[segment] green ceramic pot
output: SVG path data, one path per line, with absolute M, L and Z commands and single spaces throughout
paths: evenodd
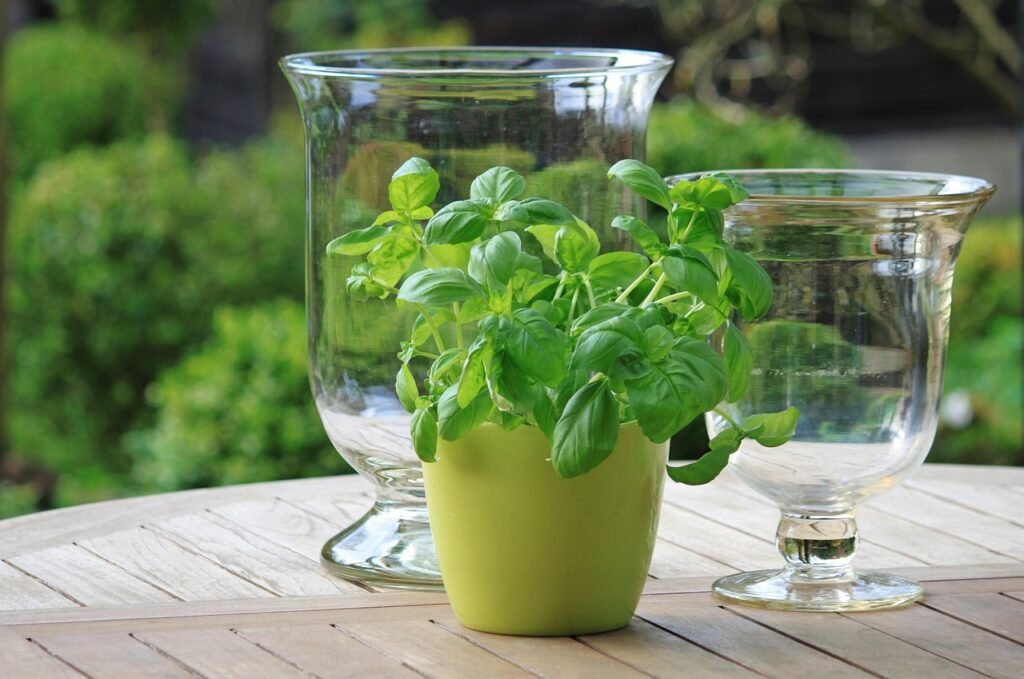
M 542 636 L 575 635 L 608 631 L 628 624 L 642 593 L 656 538 L 668 443 L 654 444 L 644 437 L 636 423 L 621 426 L 614 453 L 592 472 L 570 480 L 559 477 L 550 462 L 550 445 L 535 427 L 522 426 L 510 432 L 488 422 L 456 442 L 439 441 L 436 462 L 424 465 L 427 503 L 441 574 L 452 606 L 460 622 L 468 628 L 494 633 Z

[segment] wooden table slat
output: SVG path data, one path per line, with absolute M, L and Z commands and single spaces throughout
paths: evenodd
M 489 635 L 461 628 L 441 593 L 377 591 L 335 579 L 317 562 L 321 543 L 364 512 L 372 501 L 369 485 L 356 476 L 283 482 L 170 494 L 54 511 L 0 523 L 0 676 L 231 676 L 406 677 L 551 676 L 620 677 L 639 676 L 837 676 L 1018 677 L 1024 675 L 1024 527 L 1018 507 L 1024 507 L 1024 470 L 930 465 L 914 479 L 860 509 L 858 516 L 863 538 L 857 565 L 917 578 L 926 585 L 926 601 L 898 611 L 854 614 L 795 614 L 721 604 L 708 594 L 713 579 L 738 569 L 775 568 L 781 564 L 773 542 L 779 509 L 728 473 L 717 483 L 696 489 L 669 484 L 650 578 L 635 621 L 620 631 L 571 639 L 531 639 Z

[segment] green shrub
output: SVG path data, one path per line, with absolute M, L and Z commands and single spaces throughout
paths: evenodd
M 648 135 L 648 163 L 664 175 L 720 169 L 774 168 L 785 167 L 844 167 L 850 163 L 845 145 L 838 138 L 812 130 L 801 120 L 792 116 L 772 117 L 750 109 L 742 121 L 732 122 L 721 117 L 707 106 L 687 100 L 678 100 L 665 104 L 656 104 L 651 113 Z
M 145 426 L 152 414 L 143 397 L 147 385 L 209 335 L 213 308 L 222 304 L 245 304 L 286 295 L 301 299 L 303 284 L 303 165 L 301 145 L 282 135 L 265 139 L 237 152 L 214 152 L 196 165 L 180 144 L 162 137 L 77 152 L 42 169 L 27 186 L 13 210 L 11 225 L 14 439 L 19 453 L 91 482 L 77 486 L 62 482 L 60 502 L 89 495 L 90 487 L 109 482 L 109 473 L 126 474 L 131 463 L 120 442 L 124 431 Z
M 347 468 L 329 442 L 314 408 L 307 375 L 305 318 L 301 302 L 281 300 L 246 309 L 225 308 L 216 312 L 213 337 L 202 348 L 175 367 L 162 374 L 148 395 L 158 414 L 153 429 L 132 436 L 132 446 L 137 452 L 136 476 L 144 485 L 166 490 L 337 473 Z
M 122 42 L 77 26 L 49 24 L 19 30 L 10 40 L 7 50 L 4 76 L 5 98 L 10 132 L 12 165 L 15 176 L 23 180 L 42 162 L 59 156 L 74 148 L 87 144 L 102 145 L 120 139 L 142 137 L 151 127 L 159 127 L 176 113 L 181 95 L 180 78 L 170 69 L 156 65 L 142 51 Z
M 1024 465 L 1024 312 L 1022 297 L 1022 232 L 1024 225 L 1020 218 L 979 220 L 970 230 L 965 239 L 954 279 L 948 362 L 944 392 L 946 398 L 968 397 L 972 415 L 969 423 L 960 426 L 948 421 L 941 427 L 930 457 L 930 461 Z
M 164 53 L 181 53 L 191 44 L 198 33 L 214 15 L 216 2 L 212 0 L 177 0 L 170 2 L 163 0 L 76 0 L 55 0 L 58 16 L 63 20 L 79 23 L 103 33 L 115 36 L 131 36 L 139 39 L 151 49 Z

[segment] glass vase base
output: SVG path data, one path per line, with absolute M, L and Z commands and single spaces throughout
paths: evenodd
M 427 516 L 426 507 L 378 500 L 364 516 L 325 543 L 321 551 L 321 562 L 331 573 L 345 579 L 368 585 L 400 589 L 441 591 L 443 587 Z
M 869 572 L 859 572 L 846 581 L 794 582 L 785 571 L 764 571 L 741 573 L 721 578 L 714 582 L 712 589 L 715 596 L 727 602 L 776 610 L 822 612 L 846 612 L 888 609 L 907 605 L 923 598 L 923 587 L 913 580 L 893 575 Z

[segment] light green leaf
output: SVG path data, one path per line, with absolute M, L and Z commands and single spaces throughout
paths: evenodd
M 490 218 L 490 211 L 485 205 L 469 200 L 451 202 L 439 210 L 428 222 L 424 231 L 423 240 L 425 245 L 451 244 L 464 243 L 475 240 L 483 234 Z
M 540 224 L 527 227 L 526 231 L 532 235 L 538 242 L 541 246 L 544 253 L 551 261 L 557 262 L 555 251 L 555 241 L 556 235 L 561 227 L 557 225 Z
M 753 355 L 748 340 L 736 326 L 730 323 L 726 330 L 724 340 L 724 363 L 728 379 L 727 402 L 736 402 L 745 394 L 753 366 Z
M 328 255 L 335 255 L 358 256 L 369 252 L 387 237 L 390 231 L 387 227 L 376 225 L 363 229 L 352 231 L 332 240 L 327 246 L 326 251 Z
M 608 174 L 609 178 L 616 178 L 624 184 L 635 193 L 660 206 L 667 210 L 671 208 L 672 201 L 669 195 L 669 190 L 660 175 L 652 168 L 636 160 L 626 159 L 618 162 L 610 168 Z
M 437 419 L 432 408 L 424 407 L 416 410 L 411 421 L 411 437 L 414 449 L 418 457 L 424 462 L 435 462 L 438 433 Z
M 606 459 L 612 452 L 616 444 L 619 429 L 618 404 L 606 379 L 599 379 L 586 384 L 570 398 L 561 417 L 557 421 L 553 433 L 552 462 L 558 474 L 564 478 L 571 478 L 588 472 Z
M 764 447 L 777 447 L 787 442 L 794 436 L 799 417 L 799 410 L 793 406 L 783 411 L 775 413 L 758 414 L 748 417 L 742 424 L 742 428 L 746 436 L 754 439 Z
M 595 232 L 587 224 L 577 219 L 573 223 L 562 225 L 556 233 L 554 243 L 554 252 L 556 261 L 568 272 L 583 272 L 600 251 L 600 242 Z
M 643 273 L 648 267 L 649 263 L 647 259 L 637 253 L 622 251 L 605 253 L 596 257 L 589 263 L 587 271 L 591 283 L 599 289 L 611 292 L 627 286 Z
M 678 244 L 668 249 L 665 256 L 661 261 L 662 268 L 672 285 L 679 291 L 690 292 L 709 304 L 715 304 L 718 299 L 718 278 L 712 266 L 705 256 L 698 250 L 690 246 Z
M 398 299 L 410 303 L 433 305 L 445 305 L 482 295 L 479 285 L 459 269 L 449 268 L 438 268 L 422 270 L 411 275 L 402 285 L 398 294 Z
M 395 389 L 400 402 L 407 411 L 411 413 L 416 410 L 415 404 L 419 394 L 415 379 L 407 363 L 403 363 L 399 371 L 396 376 L 396 382 Z
M 469 349 L 468 354 L 462 369 L 462 373 L 458 382 L 457 403 L 460 408 L 466 408 L 472 401 L 486 386 L 485 364 L 493 354 L 493 349 L 482 335 L 476 339 Z
M 389 200 L 394 210 L 402 212 L 411 212 L 419 208 L 429 205 L 434 199 L 439 189 L 439 178 L 437 172 L 423 159 L 414 157 L 405 162 L 393 175 L 388 188 Z
M 502 286 L 508 285 L 520 261 L 522 253 L 522 246 L 519 236 L 514 232 L 503 232 L 476 245 L 472 248 L 468 270 L 469 274 L 480 284 L 491 286 L 496 284 Z
M 391 287 L 396 286 L 401 279 L 414 263 L 419 253 L 419 243 L 412 238 L 393 232 L 379 244 L 367 255 L 367 261 L 372 267 L 372 276 L 379 281 Z
M 684 203 L 717 210 L 723 210 L 749 197 L 749 193 L 734 177 L 721 173 L 711 173 L 704 176 L 695 181 L 681 180 L 670 189 L 670 196 L 677 203 Z
M 546 224 L 555 225 L 576 224 L 576 218 L 567 208 L 551 200 L 539 198 L 529 198 L 519 203 L 519 207 L 523 212 L 525 219 L 519 220 L 528 225 Z
M 612 374 L 614 365 L 618 362 L 626 362 L 643 355 L 643 332 L 636 322 L 624 316 L 615 316 L 583 331 L 571 356 L 569 367 L 570 371 L 580 370 Z
M 526 184 L 525 179 L 519 174 L 510 168 L 501 166 L 491 168 L 473 180 L 470 189 L 471 198 L 491 198 L 497 203 L 503 203 L 517 197 L 525 190 Z

